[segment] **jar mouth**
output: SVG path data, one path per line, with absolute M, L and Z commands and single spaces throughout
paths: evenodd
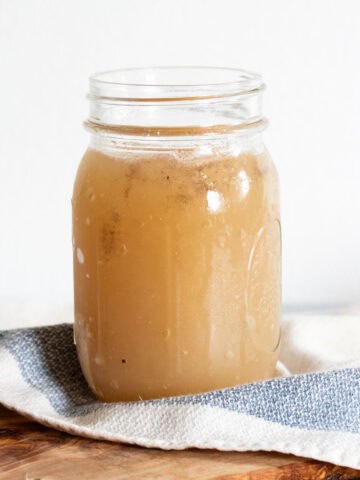
M 248 95 L 261 91 L 264 87 L 261 75 L 243 69 L 201 66 L 157 66 L 159 67 L 128 68 L 95 73 L 90 78 L 90 89 L 89 96 L 90 100 L 104 100 L 132 102 L 164 102 L 214 99 L 236 95 Z

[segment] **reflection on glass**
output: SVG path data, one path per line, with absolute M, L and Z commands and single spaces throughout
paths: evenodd
M 238 178 L 238 186 L 242 197 L 245 197 L 248 193 L 250 189 L 250 181 L 248 176 L 245 170 L 240 170 L 237 176 Z
M 207 193 L 207 200 L 208 210 L 213 213 L 216 213 L 222 210 L 223 206 L 223 199 L 222 195 L 218 192 L 213 190 L 208 190 Z

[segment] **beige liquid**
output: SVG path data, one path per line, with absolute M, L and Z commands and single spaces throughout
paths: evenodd
M 135 400 L 206 391 L 270 377 L 274 374 L 280 330 L 280 230 L 276 171 L 266 153 L 218 154 L 193 160 L 187 155 L 164 153 L 144 153 L 122 158 L 114 158 L 94 150 L 87 150 L 77 174 L 73 198 L 74 269 L 75 281 L 75 335 L 80 362 L 89 385 L 100 399 L 107 401 Z

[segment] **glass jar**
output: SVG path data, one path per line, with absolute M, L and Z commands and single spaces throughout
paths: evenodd
M 129 401 L 208 391 L 271 377 L 274 373 L 280 337 L 281 274 L 280 262 L 281 250 L 278 183 L 276 170 L 262 141 L 262 132 L 266 124 L 261 112 L 262 81 L 259 75 L 242 70 L 200 67 L 161 67 L 148 69 L 129 69 L 95 74 L 90 79 L 90 115 L 86 125 L 91 135 L 91 141 L 78 169 L 73 195 L 73 231 L 75 299 L 75 337 L 79 359 L 87 382 L 98 398 L 104 401 Z

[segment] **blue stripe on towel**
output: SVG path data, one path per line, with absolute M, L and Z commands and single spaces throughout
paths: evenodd
M 312 430 L 333 430 L 360 433 L 360 369 L 345 369 L 331 372 L 310 374 L 270 380 L 203 394 L 149 401 L 151 404 L 212 406 L 245 414 L 291 427 Z M 80 369 L 73 340 L 72 326 L 67 324 L 30 329 L 9 331 L 0 335 L 0 341 L 15 357 L 24 378 L 30 385 L 43 393 L 57 412 L 67 417 L 84 415 L 102 409 L 112 408 L 112 405 L 99 403 L 87 386 Z M 144 401 L 130 404 L 135 408 Z

